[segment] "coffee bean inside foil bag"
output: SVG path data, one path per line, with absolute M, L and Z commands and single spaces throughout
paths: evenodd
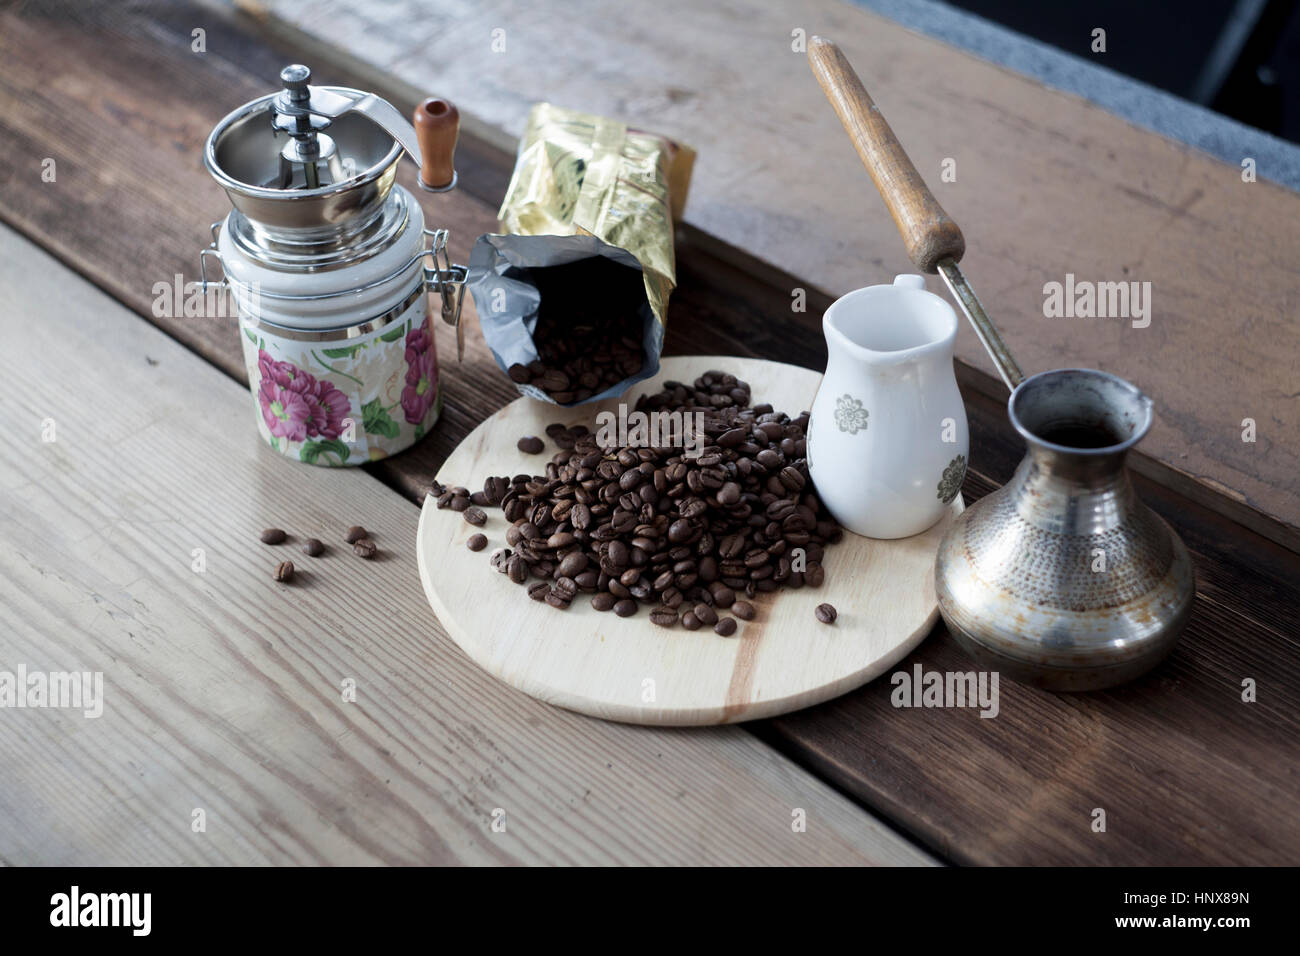
M 544 391 L 554 402 L 564 405 L 583 402 L 640 373 L 647 362 L 643 338 L 646 321 L 655 322 L 648 310 L 641 273 L 601 256 L 566 264 L 530 270 L 530 278 L 540 297 L 532 338 L 538 357 L 526 365 L 516 363 L 507 370 L 513 381 Z

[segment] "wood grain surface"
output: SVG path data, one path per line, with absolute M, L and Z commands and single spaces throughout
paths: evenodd
M 982 720 L 973 711 L 894 709 L 884 680 L 800 714 L 745 725 L 946 859 L 964 863 L 1088 863 L 1101 865 L 1300 862 L 1300 725 L 1300 627 L 1300 560 L 1293 552 L 1239 526 L 1183 492 L 1138 475 L 1134 483 L 1142 499 L 1178 529 L 1196 561 L 1199 605 L 1186 635 L 1171 659 L 1137 685 L 1104 694 L 1060 698 L 1004 683 L 1000 718 Z M 206 224 L 228 208 L 197 159 L 204 137 L 223 111 L 262 91 L 284 63 L 307 59 L 323 82 L 366 87 L 369 81 L 319 54 L 269 42 L 259 25 L 177 2 L 122 24 L 87 25 L 5 12 L 0 21 L 0 215 L 136 311 L 242 382 L 242 364 L 234 323 L 153 315 L 152 283 L 179 273 L 196 278 L 195 250 L 207 241 Z M 772 272 L 760 280 L 688 229 L 677 244 L 679 283 L 671 304 L 665 353 L 767 357 L 819 370 L 827 360 L 819 319 L 831 299 L 810 286 L 806 312 L 791 311 L 792 275 Z M 414 501 L 422 501 L 427 480 L 474 425 L 515 397 L 471 324 L 465 364 L 450 362 L 455 340 L 438 327 L 450 403 L 437 430 L 412 451 L 366 470 Z M 458 152 L 461 190 L 423 201 L 429 219 L 452 227 L 453 252 L 462 262 L 472 237 L 495 226 L 494 210 L 512 166 L 511 156 L 465 132 Z M 1005 402 L 984 396 L 969 365 L 957 364 L 971 431 L 972 463 L 962 492 L 969 503 L 1010 477 L 1024 446 L 1006 421 Z M 970 665 L 941 627 L 898 669 L 963 670 Z M 1092 833 L 1090 811 L 1111 807 L 1109 835 Z M 194 56 L 189 33 L 198 23 L 207 28 L 208 54 Z M 41 181 L 41 158 L 59 157 L 59 183 Z M 1250 676 L 1260 683 L 1257 703 L 1241 703 L 1241 681 Z M 831 126 L 856 177 L 862 176 L 840 129 Z M 47 65 L 60 57 L 71 66 L 52 81 Z M 51 116 L 74 117 L 73 126 L 48 121 Z M 417 101 L 393 95 L 401 110 Z
M 102 672 L 102 716 L 66 709 L 6 709 L 0 724 L 0 857 L 7 864 L 260 863 L 926 863 L 928 856 L 752 736 L 731 727 L 691 735 L 594 721 L 534 701 L 489 678 L 454 647 L 423 601 L 414 564 L 415 506 L 361 471 L 304 468 L 268 451 L 245 423 L 250 399 L 245 390 L 4 227 L 0 227 L 0 286 L 7 300 L 2 329 L 18 355 L 0 417 L 10 450 L 0 461 L 0 598 L 9 624 L 0 637 L 0 670 Z M 365 523 L 382 551 L 364 562 L 341 542 L 353 522 Z M 286 528 L 294 540 L 276 548 L 261 544 L 257 532 L 270 525 Z M 307 536 L 320 536 L 330 549 L 313 560 L 293 545 Z M 287 557 L 300 571 L 288 585 L 272 580 L 272 568 Z M 806 833 L 791 827 L 799 807 L 808 815 Z M 205 830 L 194 831 L 195 810 L 203 810 Z
M 648 607 L 627 619 L 594 610 L 583 593 L 563 612 L 529 599 L 522 588 L 488 566 L 490 550 L 506 546 L 506 523 L 498 509 L 488 509 L 489 521 L 479 529 L 425 498 L 417 541 L 421 579 L 438 618 L 458 645 L 488 672 L 539 699 L 594 716 L 640 724 L 681 726 L 739 722 L 789 712 L 835 697 L 884 673 L 929 634 L 938 617 L 933 568 L 938 542 L 962 507 L 960 495 L 943 519 L 927 531 L 901 540 L 874 540 L 851 534 L 827 549 L 823 586 L 756 595 L 757 619 L 739 624 L 735 637 L 721 638 L 706 627 L 694 632 L 650 624 Z M 665 358 L 658 375 L 635 386 L 625 397 L 567 410 L 522 397 L 491 416 L 463 440 L 437 476 L 444 485 L 477 488 L 488 475 L 539 474 L 549 455 L 528 456 L 514 446 L 521 435 L 544 435 L 547 424 L 584 425 L 596 431 L 598 414 L 634 407 L 638 396 L 658 391 L 667 380 L 689 382 L 717 367 L 749 383 L 754 399 L 794 415 L 810 409 L 822 376 L 809 370 L 774 362 L 707 356 Z M 490 539 L 486 550 L 475 556 L 466 551 L 465 541 L 478 530 Z M 824 601 L 839 611 L 833 627 L 818 623 L 814 611 Z M 653 695 L 647 699 L 646 680 L 653 682 Z
M 613 116 L 679 139 L 699 149 L 685 221 L 742 258 L 798 277 L 787 289 L 814 287 L 835 296 L 909 270 L 905 247 L 808 68 L 802 45 L 816 33 L 839 43 L 937 198 L 966 235 L 963 269 L 1027 375 L 1056 367 L 1093 367 L 1123 376 L 1154 396 L 1161 426 L 1144 440 L 1133 466 L 1300 551 L 1300 393 L 1294 370 L 1300 339 L 1295 302 L 1295 263 L 1300 257 L 1300 195 L 1266 181 L 1244 182 L 1241 168 L 1139 128 L 1086 103 L 838 0 L 661 0 L 651 16 L 642 5 L 572 0 L 557 17 L 550 4 L 497 0 L 467 6 L 452 0 L 422 0 L 415 16 L 410 5 L 358 5 L 345 0 L 237 0 L 271 28 L 290 28 L 383 74 L 458 101 L 469 128 L 512 148 L 533 102 L 542 99 Z M 1070 275 L 1088 282 L 1150 282 L 1151 323 L 1142 329 L 1123 319 L 1047 318 L 1044 286 Z M 975 335 L 963 322 L 956 354 L 982 373 L 970 383 L 995 398 L 1005 393 Z M 1244 417 L 1257 422 L 1258 441 L 1241 442 Z M 949 160 L 956 180 L 940 178 Z

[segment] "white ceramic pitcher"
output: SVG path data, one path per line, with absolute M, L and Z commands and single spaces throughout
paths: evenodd
M 828 365 L 811 411 L 807 439 L 808 468 L 821 500 L 844 528 L 870 538 L 902 538 L 924 531 L 940 519 L 959 492 L 969 456 L 969 428 L 953 370 L 953 347 L 959 319 L 947 301 L 925 290 L 921 275 L 898 275 L 892 285 L 875 285 L 853 291 L 834 302 L 824 315 L 823 326 L 828 348 Z

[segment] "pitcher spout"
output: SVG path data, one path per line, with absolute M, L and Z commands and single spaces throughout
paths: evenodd
M 824 315 L 823 327 L 831 359 L 842 358 L 851 362 L 880 367 L 914 365 L 929 359 L 951 360 L 958 324 L 956 314 L 942 299 L 925 291 L 923 276 L 907 274 L 897 276 L 891 286 L 878 285 L 856 290 L 836 301 Z

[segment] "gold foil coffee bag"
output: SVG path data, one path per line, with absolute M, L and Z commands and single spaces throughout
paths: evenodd
M 667 138 L 628 127 L 619 121 L 541 103 L 534 107 L 518 151 L 514 172 L 499 214 L 503 233 L 480 236 L 472 252 L 468 279 L 486 341 L 503 371 L 510 370 L 520 391 L 545 401 L 573 404 L 613 397 L 658 371 L 669 296 L 675 285 L 674 223 L 681 218 L 695 152 Z M 634 270 L 640 274 L 640 293 L 633 298 L 609 292 L 613 285 L 601 270 L 556 268 L 599 257 Z M 608 342 L 592 344 L 591 329 L 602 322 L 619 323 L 619 331 L 609 333 L 624 342 L 638 337 L 645 358 L 631 374 L 626 347 L 616 345 L 613 360 Z M 545 362 L 548 368 L 566 360 L 573 388 L 544 389 L 533 383 L 552 381 L 536 371 Z M 562 326 L 570 315 L 576 325 L 572 336 Z M 601 275 L 601 282 L 579 281 L 586 275 Z M 538 273 L 554 268 L 547 282 Z M 557 337 L 565 340 L 559 349 L 552 347 Z M 518 372 L 532 366 L 531 377 Z

